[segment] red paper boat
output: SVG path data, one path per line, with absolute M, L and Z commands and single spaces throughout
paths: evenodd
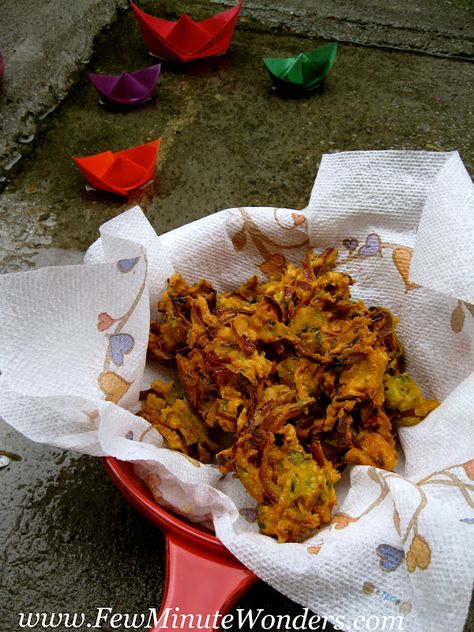
M 131 191 L 144 186 L 153 180 L 156 161 L 160 143 L 160 138 L 149 143 L 114 153 L 109 151 L 82 158 L 73 157 L 74 161 L 78 166 L 89 183 L 94 188 L 125 196 Z
M 116 103 L 122 105 L 137 105 L 143 103 L 151 98 L 160 72 L 161 64 L 157 64 L 144 69 L 131 73 L 123 72 L 119 75 L 108 75 L 89 73 L 88 77 L 104 101 Z
M 151 54 L 165 60 L 185 62 L 207 57 L 217 56 L 225 53 L 229 47 L 242 2 L 240 2 L 234 7 L 202 21 L 194 21 L 187 14 L 182 15 L 178 21 L 169 21 L 152 16 L 144 12 L 131 2 L 134 11 L 144 38 Z

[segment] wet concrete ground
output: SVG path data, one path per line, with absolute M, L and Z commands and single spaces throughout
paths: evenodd
M 395 148 L 400 149 L 459 150 L 468 170 L 473 174 L 474 66 L 470 61 L 340 43 L 337 61 L 322 90 L 307 98 L 289 101 L 275 94 L 261 61 L 265 55 L 284 56 L 325 43 L 321 39 L 284 34 L 273 25 L 244 15 L 240 21 L 228 56 L 183 67 L 164 64 L 155 100 L 134 111 L 119 112 L 101 107 L 84 72 L 63 104 L 43 121 L 41 131 L 0 197 L 0 271 L 79 261 L 85 248 L 95 239 L 101 223 L 139 202 L 159 234 L 219 209 L 239 205 L 273 205 L 298 209 L 306 205 L 322 153 L 330 151 Z M 92 616 L 97 606 L 111 606 L 120 612 L 141 612 L 159 604 L 163 587 L 164 553 L 162 536 L 124 502 L 96 460 L 33 444 L 0 424 L 0 448 L 23 456 L 0 471 L 2 484 L 0 535 L 2 561 L 0 585 L 0 632 L 17 631 L 19 611 L 84 612 Z M 83 177 L 70 158 L 141 144 L 159 136 L 162 140 L 154 185 L 127 200 L 85 190 Z M 151 62 L 130 11 L 98 38 L 89 70 L 106 73 L 142 68 Z M 263 608 L 268 612 L 298 614 L 302 610 L 262 583 L 241 600 L 239 608 Z M 159 15 L 172 18 L 184 8 L 184 2 L 167 2 Z M 208 3 L 195 2 L 193 15 L 198 18 L 208 14 Z M 149 10 L 158 12 L 158 3 L 141 3 Z M 466 4 L 466 24 L 472 12 Z

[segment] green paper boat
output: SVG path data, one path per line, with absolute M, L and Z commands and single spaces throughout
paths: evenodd
M 318 87 L 331 68 L 336 58 L 337 43 L 332 43 L 325 46 L 288 58 L 264 58 L 264 64 L 270 75 L 276 89 L 289 95 L 296 95 L 305 94 L 313 90 Z

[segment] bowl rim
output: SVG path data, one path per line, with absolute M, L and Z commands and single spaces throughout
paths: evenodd
M 229 553 L 220 540 L 214 535 L 203 527 L 190 523 L 181 517 L 162 507 L 156 502 L 150 491 L 142 480 L 138 477 L 133 468 L 133 462 L 119 460 L 114 457 L 108 456 L 103 458 L 103 464 L 110 477 L 122 493 L 132 504 L 138 510 L 154 524 L 158 526 L 166 532 L 171 532 L 182 537 L 195 545 L 200 545 L 222 553 Z

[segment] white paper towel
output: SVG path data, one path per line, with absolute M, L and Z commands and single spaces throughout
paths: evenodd
M 162 503 L 197 521 L 213 520 L 217 536 L 247 566 L 282 593 L 323 616 L 339 616 L 339 627 L 349 629 L 354 616 L 404 616 L 404 629 L 415 632 L 462 631 L 473 580 L 474 402 L 474 310 L 473 185 L 457 154 L 386 151 L 324 155 L 308 207 L 302 211 L 267 208 L 228 209 L 158 237 L 138 206 L 102 225 L 100 239 L 88 249 L 87 264 L 0 276 L 0 416 L 33 440 L 96 455 L 109 455 L 132 461 Z M 400 318 L 399 335 L 406 348 L 409 369 L 427 395 L 444 400 L 420 425 L 400 430 L 405 459 L 397 474 L 363 466 L 348 468 L 338 488 L 339 505 L 330 525 L 305 542 L 281 544 L 259 533 L 253 516 L 255 504 L 237 480 L 221 476 L 215 465 L 196 466 L 183 456 L 162 447 L 161 436 L 136 414 L 138 391 L 154 372 L 144 371 L 149 320 L 169 276 L 175 269 L 191 282 L 206 277 L 220 291 L 232 289 L 256 272 L 262 276 L 290 261 L 301 262 L 308 245 L 321 249 L 333 245 L 339 249 L 339 269 L 347 270 L 357 281 L 352 294 L 370 304 L 386 305 Z

